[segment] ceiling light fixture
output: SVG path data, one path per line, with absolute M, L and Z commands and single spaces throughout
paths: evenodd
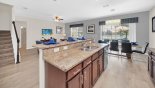
M 27 7 L 23 7 L 24 10 L 28 10 L 28 8 Z
M 63 19 L 59 16 L 55 16 L 54 19 L 54 21 L 59 22 L 63 21 Z

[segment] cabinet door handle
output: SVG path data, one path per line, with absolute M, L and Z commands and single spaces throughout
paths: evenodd
M 80 69 L 79 69 L 76 71 L 72 73 L 75 75 L 82 70 Z

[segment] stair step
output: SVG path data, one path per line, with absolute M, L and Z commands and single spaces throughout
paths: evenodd
M 14 57 L 13 52 L 6 52 L 8 53 L 0 54 L 0 58 L 7 58 Z
M 7 53 L 9 53 L 13 52 L 13 48 L 9 48 L 5 49 L 1 49 L 0 51 L 0 55 Z
M 0 31 L 0 35 L 11 35 L 10 31 Z
M 12 44 L 12 40 L 2 40 L 1 42 L 0 40 L 0 45 L 5 44 Z
M 0 31 L 0 34 L 10 33 L 10 31 Z
M 1 42 L 3 40 L 11 40 L 11 36 L 2 36 L 4 37 L 0 37 Z
M 9 33 L 0 33 L 0 37 L 5 36 L 11 36 L 11 34 Z
M 14 56 L 12 42 L 11 35 L 10 31 L 0 31 L 0 67 L 6 66 L 11 64 L 15 64 L 14 61 Z
M 0 49 L 3 49 L 12 48 L 12 44 L 1 44 L 0 47 Z

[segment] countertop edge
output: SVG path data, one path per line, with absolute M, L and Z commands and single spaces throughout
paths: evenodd
M 94 54 L 100 50 L 108 46 L 109 46 L 109 44 L 105 44 L 107 45 L 100 47 L 100 49 L 86 57 L 82 60 L 79 62 L 78 62 L 69 68 L 67 69 L 62 69 L 62 68 L 58 66 L 53 63 L 49 62 L 48 60 L 44 59 L 45 61 L 46 62 L 51 65 L 55 67 L 64 72 L 67 72 L 76 66 L 81 63 Z

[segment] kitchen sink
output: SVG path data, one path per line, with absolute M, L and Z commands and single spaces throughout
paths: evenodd
M 89 46 L 81 48 L 82 51 L 91 51 L 98 48 L 98 46 L 90 46 L 92 47 Z

